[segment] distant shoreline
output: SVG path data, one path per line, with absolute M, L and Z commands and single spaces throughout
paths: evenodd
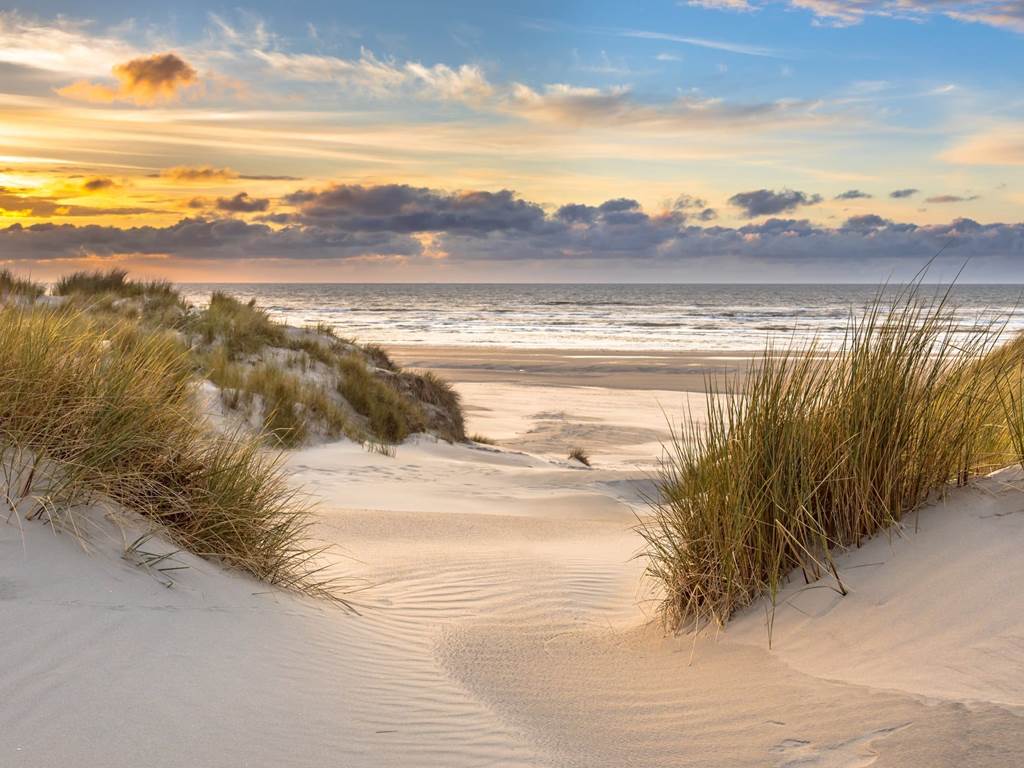
M 706 376 L 731 377 L 744 373 L 752 360 L 762 353 L 755 351 L 602 350 L 467 346 L 428 344 L 388 344 L 389 354 L 403 367 L 415 369 L 431 369 L 456 382 L 502 382 L 531 385 L 566 386 L 587 386 L 620 389 L 704 392 Z

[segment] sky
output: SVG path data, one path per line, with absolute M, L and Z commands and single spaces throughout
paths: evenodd
M 0 2 L 0 267 L 47 280 L 76 269 L 126 268 L 136 275 L 184 281 L 407 282 L 873 282 L 912 275 L 939 253 L 930 273 L 941 278 L 963 266 L 969 282 L 1024 282 L 1024 0 L 682 0 L 678 2 L 256 2 L 241 6 L 179 0 L 172 4 L 38 0 L 21 7 Z

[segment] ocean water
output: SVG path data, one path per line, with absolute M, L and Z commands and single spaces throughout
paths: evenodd
M 253 298 L 275 318 L 296 325 L 327 323 L 341 335 L 387 345 L 408 344 L 602 350 L 749 350 L 762 348 L 768 337 L 816 337 L 828 345 L 841 339 L 850 313 L 868 305 L 877 293 L 876 287 L 852 285 L 603 285 L 440 284 L 188 284 L 180 287 L 192 303 L 205 304 L 212 290 L 223 290 L 246 300 Z M 1024 330 L 1024 310 L 1021 306 L 1023 285 L 959 285 L 951 297 L 964 330 L 987 318 L 1004 319 L 1007 334 Z M 925 287 L 929 294 L 941 289 Z

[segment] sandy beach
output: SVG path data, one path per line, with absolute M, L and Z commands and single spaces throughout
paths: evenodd
M 455 379 L 466 405 L 469 430 L 496 440 L 498 445 L 452 445 L 426 437 L 414 437 L 389 458 L 345 441 L 294 451 L 288 458 L 291 476 L 319 499 L 316 535 L 331 546 L 332 571 L 349 581 L 354 612 L 275 590 L 180 552 L 171 558 L 185 569 L 150 573 L 123 557 L 127 533 L 97 513 L 86 545 L 32 522 L 0 525 L 0 723 L 0 761 L 6 766 L 468 766 L 1015 766 L 1024 761 L 1024 599 L 1015 586 L 1024 575 L 1015 547 L 1024 533 L 1017 473 L 1003 473 L 920 513 L 902 536 L 879 537 L 840 560 L 851 595 L 842 598 L 823 581 L 808 589 L 795 584 L 781 597 L 769 649 L 764 603 L 751 607 L 723 632 L 667 634 L 657 621 L 634 527 L 668 426 L 688 407 L 700 415 L 704 398 L 687 383 L 669 391 L 662 373 L 644 374 L 630 355 L 619 380 L 610 356 L 581 388 L 563 384 L 579 374 L 563 361 L 548 375 L 494 368 L 493 354 L 429 350 L 418 357 L 456 361 L 460 370 L 488 373 Z M 593 469 L 565 459 L 570 444 L 591 452 Z

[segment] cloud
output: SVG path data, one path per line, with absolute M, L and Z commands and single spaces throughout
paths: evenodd
M 817 113 L 820 102 L 785 100 L 743 104 L 729 104 L 719 99 L 685 96 L 663 103 L 645 103 L 635 98 L 628 86 L 611 86 L 606 88 L 582 87 L 559 83 L 547 85 L 540 91 L 516 82 L 500 107 L 503 111 L 534 121 L 592 127 L 607 126 L 627 126 L 652 130 L 717 130 L 728 128 L 770 129 L 785 124 L 818 124 L 829 119 Z
M 757 57 L 768 57 L 772 58 L 783 57 L 783 53 L 771 48 L 734 43 L 726 41 L 679 35 L 656 31 L 638 30 L 625 30 L 619 33 L 622 37 L 680 43 L 680 44 L 723 51 L 738 54 Z
M 252 198 L 245 192 L 241 192 L 229 198 L 219 197 L 216 201 L 216 206 L 218 210 L 234 213 L 244 213 L 263 212 L 268 209 L 270 202 L 269 198 Z
M 1024 33 L 1024 0 L 785 0 L 790 7 L 809 11 L 817 24 L 839 27 L 853 26 L 862 23 L 866 18 L 874 16 L 919 21 L 938 15 L 960 21 L 1004 28 L 1017 33 Z M 689 4 L 713 9 L 739 11 L 754 10 L 768 4 L 767 0 L 691 0 Z
M 751 12 L 758 9 L 747 0 L 687 0 L 687 5 L 708 9 L 723 10 L 741 12 Z
M 778 191 L 762 189 L 735 194 L 729 200 L 730 204 L 741 209 L 748 218 L 752 218 L 765 215 L 772 215 L 796 209 L 796 207 L 814 205 L 823 201 L 821 195 L 815 194 L 809 195 L 800 191 L 785 189 Z
M 874 196 L 857 189 L 852 189 L 836 195 L 835 200 L 871 199 Z
M 848 218 L 841 228 L 844 231 L 850 231 L 866 233 L 885 227 L 893 223 L 892 222 L 876 214 L 866 214 Z
M 51 72 L 76 75 L 97 76 L 108 75 L 115 64 L 137 56 L 139 51 L 124 42 L 111 37 L 89 34 L 86 25 L 61 18 L 49 23 L 31 20 L 13 11 L 0 11 L 0 62 Z
M 5 211 L 23 216 L 40 218 L 114 215 L 133 215 L 156 212 L 152 208 L 140 207 L 118 207 L 104 208 L 63 203 L 59 198 L 18 194 L 0 186 L 0 211 Z
M 160 178 L 178 182 L 195 182 L 228 181 L 238 178 L 239 174 L 230 168 L 219 168 L 208 166 L 176 166 L 163 169 L 158 174 Z
M 368 49 L 362 49 L 358 60 L 318 54 L 296 54 L 277 51 L 253 50 L 252 55 L 260 61 L 274 74 L 284 79 L 306 82 L 332 82 L 378 96 L 390 96 L 412 91 L 421 96 L 460 102 L 479 102 L 492 94 L 493 89 L 480 66 L 465 64 L 455 67 L 440 63 L 429 66 L 414 61 L 400 62 L 378 58 Z
M 124 227 L 63 224 L 12 225 L 0 230 L 0 250 L 8 259 L 24 261 L 95 257 L 146 256 L 210 260 L 259 259 L 319 261 L 374 257 L 435 259 L 438 252 L 450 262 L 526 262 L 547 265 L 557 262 L 685 263 L 694 260 L 826 265 L 881 259 L 917 265 L 944 246 L 950 258 L 1020 259 L 1024 252 L 1024 224 L 981 223 L 964 217 L 942 225 L 902 224 L 875 214 L 854 216 L 834 228 L 802 219 L 773 217 L 734 228 L 702 223 L 703 200 L 685 194 L 661 211 L 651 214 L 630 197 L 614 198 L 599 204 L 571 203 L 547 214 L 542 206 L 508 192 L 446 192 L 402 185 L 336 185 L 322 189 L 300 190 L 288 196 L 281 209 L 267 212 L 255 223 L 231 217 L 187 217 L 169 226 Z M 793 199 L 802 193 L 786 191 L 772 194 Z M 429 254 L 421 235 L 431 233 Z
M 965 202 L 981 199 L 979 195 L 973 195 L 968 197 L 946 194 L 926 198 L 925 202 L 930 203 L 941 204 Z
M 920 190 L 913 188 L 906 188 L 902 189 L 898 189 L 890 192 L 889 197 L 895 199 L 903 199 L 911 197 L 917 194 Z
M 477 191 L 448 193 L 405 185 L 389 184 L 369 187 L 358 185 L 334 185 L 321 190 L 300 190 L 285 197 L 283 201 L 297 207 L 290 220 L 294 223 L 325 228 L 365 232 L 383 232 L 409 233 L 441 231 L 480 234 L 504 230 L 531 231 L 543 229 L 547 224 L 543 208 L 536 204 L 523 200 L 507 190 L 496 192 Z
M 96 192 L 116 188 L 118 185 L 114 180 L 108 177 L 91 177 L 81 184 L 83 191 L 92 192 Z
M 687 217 L 693 217 L 701 221 L 710 221 L 717 218 L 717 212 L 713 209 L 709 207 L 706 200 L 683 193 L 677 196 L 671 206 L 671 210 L 682 214 Z
M 39 260 L 132 255 L 171 256 L 186 259 L 308 259 L 312 260 L 356 258 L 371 254 L 414 255 L 420 252 L 421 245 L 413 238 L 386 234 L 360 234 L 289 228 L 275 230 L 264 224 L 250 223 L 237 219 L 185 218 L 174 224 L 164 227 L 147 226 L 126 228 L 108 226 L 59 224 L 13 225 L 0 230 L 0 246 L 11 260 Z
M 127 101 L 143 106 L 176 99 L 182 89 L 195 85 L 198 81 L 198 75 L 195 69 L 183 59 L 172 52 L 141 57 L 117 64 L 111 70 L 117 82 L 116 87 L 79 80 L 56 91 L 59 95 L 73 99 L 92 102 L 107 103 L 118 101 Z
M 271 175 L 241 174 L 228 167 L 219 168 L 207 165 L 202 166 L 177 166 L 166 168 L 156 174 L 151 174 L 151 176 L 182 183 L 198 183 L 221 182 L 240 180 L 300 181 L 300 177 L 285 175 Z
M 1024 165 L 1024 123 L 1012 123 L 982 132 L 970 137 L 943 153 L 941 158 L 949 162 L 970 165 Z

